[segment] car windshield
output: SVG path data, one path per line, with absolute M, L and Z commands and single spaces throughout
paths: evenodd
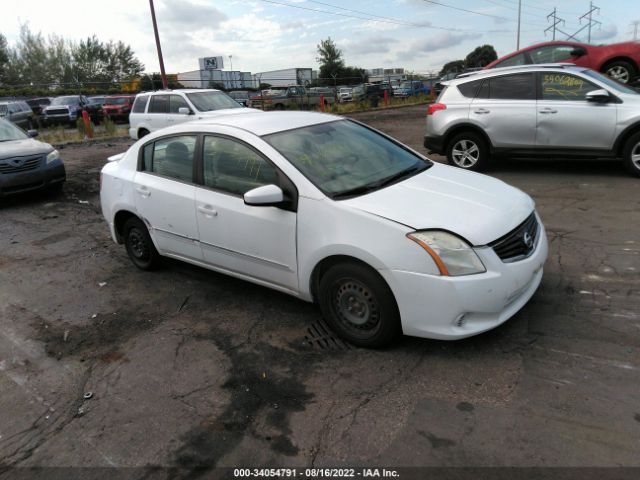
M 632 94 L 636 95 L 639 93 L 637 91 L 612 79 L 611 78 L 593 70 L 584 70 L 582 73 L 599 81 L 605 84 L 609 87 L 619 92 L 627 94 Z
M 29 137 L 21 130 L 8 121 L 0 119 L 0 142 L 4 142 L 9 141 L 25 139 Z
M 79 103 L 79 97 L 68 96 L 66 97 L 59 97 L 55 98 L 51 101 L 51 105 L 53 106 L 58 105 L 78 105 Z
M 108 98 L 104 101 L 105 105 L 117 105 L 128 104 L 129 102 L 127 98 L 119 97 L 121 98 Z
M 400 84 L 400 88 L 407 89 L 411 89 L 412 85 L 410 82 L 403 82 Z
M 242 106 L 227 94 L 223 92 L 197 92 L 195 93 L 188 93 L 187 96 L 196 108 L 197 110 L 202 112 L 233 108 L 242 108 Z
M 409 177 L 431 166 L 431 162 L 420 157 L 380 134 L 364 126 L 349 120 L 340 120 L 267 135 L 263 138 L 286 158 L 314 184 L 327 195 L 335 199 L 352 197 L 370 192 Z

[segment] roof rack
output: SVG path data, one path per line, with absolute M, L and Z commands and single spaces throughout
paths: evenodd
M 514 66 L 501 67 L 497 67 L 489 69 L 484 69 L 476 71 L 468 72 L 463 73 L 457 76 L 454 80 L 456 80 L 476 75 L 482 74 L 499 73 L 512 70 L 523 70 L 539 68 L 560 68 L 577 67 L 577 65 L 572 63 L 547 63 L 545 64 L 530 64 Z M 452 79 L 448 82 L 454 81 Z

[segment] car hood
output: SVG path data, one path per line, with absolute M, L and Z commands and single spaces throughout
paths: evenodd
M 436 163 L 429 169 L 415 176 L 372 193 L 346 200 L 340 202 L 355 208 L 408 226 L 417 230 L 424 229 L 440 229 L 449 231 L 461 236 L 473 245 L 478 246 L 485 245 L 506 234 L 524 221 L 534 208 L 534 202 L 527 194 L 501 181 L 488 176 L 466 171 Z
M 54 149 L 51 145 L 29 138 L 28 139 L 0 142 L 0 160 L 20 156 L 27 156 L 41 154 L 45 154 L 50 152 Z
M 220 116 L 225 115 L 234 114 L 245 114 L 258 112 L 262 112 L 262 110 L 250 108 L 246 108 L 240 107 L 241 108 L 236 108 L 222 109 L 197 113 L 198 118 L 207 118 Z

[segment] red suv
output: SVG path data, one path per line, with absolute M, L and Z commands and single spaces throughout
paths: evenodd
M 102 107 L 103 115 L 112 119 L 113 120 L 127 120 L 134 100 L 134 96 L 107 96 Z
M 552 41 L 538 44 L 522 49 L 502 57 L 489 64 L 484 68 L 491 68 L 513 66 L 529 64 L 556 63 L 572 63 L 602 72 L 621 83 L 630 83 L 639 75 L 640 55 L 640 42 L 626 42 L 600 46 L 566 41 Z

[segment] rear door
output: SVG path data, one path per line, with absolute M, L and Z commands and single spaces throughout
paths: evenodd
M 586 93 L 602 88 L 579 76 L 563 72 L 540 72 L 538 76 L 540 95 L 537 105 L 536 147 L 541 148 L 605 149 L 612 149 L 617 121 L 617 106 L 615 102 L 604 103 L 590 102 L 586 100 Z
M 489 137 L 494 147 L 503 148 L 533 148 L 535 141 L 536 115 L 536 90 L 534 73 L 519 73 L 493 77 L 485 79 L 476 98 L 472 101 L 469 116 L 470 120 L 482 127 Z
M 194 166 L 199 144 L 197 135 L 174 135 L 159 138 L 143 147 L 142 154 L 134 181 L 134 194 L 137 211 L 148 226 L 159 250 L 163 253 L 190 259 L 202 260 L 202 253 L 198 240 L 198 233 L 195 212 L 195 203 Z
M 147 113 L 144 117 L 144 122 L 152 132 L 170 125 L 169 118 L 169 95 L 162 94 L 164 95 L 152 95 L 149 102 Z

